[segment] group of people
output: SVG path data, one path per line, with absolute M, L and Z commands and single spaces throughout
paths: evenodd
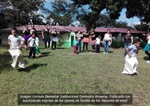
M 37 52 L 40 53 L 38 46 L 39 46 L 39 41 L 36 30 L 33 25 L 30 30 L 27 28 L 24 29 L 23 32 L 26 35 L 23 37 L 18 35 L 17 33 L 17 29 L 15 28 L 14 27 L 11 31 L 12 34 L 8 36 L 8 43 L 10 47 L 9 52 L 11 54 L 13 61 L 14 62 L 10 65 L 14 68 L 18 67 L 20 68 L 24 68 L 24 61 L 22 55 L 21 49 L 24 45 L 26 48 L 30 48 L 29 55 L 28 57 L 31 58 L 31 57 L 35 58 L 36 48 L 37 46 Z M 73 43 L 74 45 L 74 53 L 76 54 L 81 52 L 81 42 L 83 42 L 83 50 L 84 52 L 86 46 L 86 51 L 88 51 L 88 43 L 90 43 L 92 47 L 92 51 L 98 53 L 100 52 L 100 43 L 103 43 L 104 47 L 104 54 L 108 54 L 109 50 L 109 47 L 112 43 L 112 35 L 109 29 L 108 29 L 106 33 L 104 35 L 103 40 L 101 40 L 101 36 L 96 36 L 95 32 L 93 30 L 90 35 L 89 32 L 86 31 L 82 33 L 79 30 L 77 33 L 75 38 L 76 38 Z M 136 56 L 138 53 L 138 49 L 140 45 L 140 41 L 138 39 L 134 40 L 130 30 L 128 30 L 126 35 L 125 35 L 123 41 L 124 39 L 125 57 L 125 64 L 124 69 L 122 73 L 125 74 L 129 74 L 133 75 L 138 73 L 137 72 L 136 70 L 138 66 L 138 61 L 136 57 Z M 56 31 L 56 29 L 51 30 L 53 31 L 49 31 L 49 29 L 46 25 L 45 29 L 43 29 L 42 34 L 42 39 L 44 40 L 45 44 L 45 48 L 47 51 L 50 47 L 50 41 L 52 38 L 52 49 L 56 49 L 56 42 L 58 41 L 57 34 L 59 34 L 60 33 Z M 144 49 L 149 58 L 147 62 L 148 63 L 150 63 L 150 34 L 147 34 L 147 43 Z M 51 33 L 53 37 L 51 38 L 50 39 L 50 35 Z
M 81 45 L 83 41 L 83 47 L 82 51 L 85 51 L 85 47 L 86 47 L 86 51 L 89 51 L 88 46 L 90 42 L 92 48 L 92 52 L 100 53 L 100 45 L 101 43 L 104 44 L 104 54 L 108 54 L 109 50 L 109 47 L 112 43 L 112 35 L 109 29 L 108 29 L 104 36 L 103 40 L 101 42 L 101 35 L 96 36 L 94 29 L 90 34 L 88 31 L 84 31 L 82 34 L 80 30 L 79 29 L 75 37 L 74 44 L 73 42 L 74 46 L 74 54 L 77 54 L 81 52 Z

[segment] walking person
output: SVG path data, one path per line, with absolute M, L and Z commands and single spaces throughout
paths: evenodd
M 44 41 L 45 46 L 45 50 L 50 50 L 50 32 L 48 26 L 45 26 L 45 27 L 42 32 L 42 38 Z
M 125 58 L 125 64 L 124 69 L 122 73 L 123 74 L 127 74 L 131 75 L 138 74 L 138 72 L 136 70 L 138 66 L 138 62 L 137 58 L 138 48 L 140 46 L 140 42 L 137 38 L 134 42 L 134 44 L 129 46 L 129 47 L 126 48 L 126 52 L 127 54 Z
M 17 33 L 17 29 L 15 28 L 14 27 L 11 31 L 11 33 L 13 34 L 9 35 L 8 39 L 8 43 L 10 47 L 8 51 L 9 51 L 10 55 L 12 56 L 13 62 L 11 65 L 13 68 L 17 68 L 17 66 L 20 68 L 24 68 L 24 64 L 25 65 L 21 50 L 22 46 L 24 45 L 25 41 L 23 37 L 18 35 Z
M 148 57 L 148 61 L 145 63 L 150 63 L 150 52 L 149 54 L 150 50 L 150 34 L 147 34 L 147 43 L 144 49 L 144 50 Z
M 124 55 L 126 56 L 127 52 L 126 54 L 126 48 L 127 48 L 131 45 L 133 44 L 133 36 L 131 35 L 131 31 L 129 30 L 127 30 L 127 34 L 125 35 L 123 40 L 124 42 L 124 47 L 125 51 Z
M 108 29 L 104 36 L 103 40 L 104 48 L 104 54 L 108 54 L 109 52 L 109 47 L 112 43 L 112 35 L 110 29 Z
M 82 39 L 83 35 L 82 35 L 80 30 L 79 29 L 76 35 L 76 36 L 78 39 L 78 53 L 82 52 L 81 51 L 81 45 L 82 41 L 81 43 Z
M 88 47 L 89 39 L 89 34 L 87 30 L 83 32 L 83 38 L 82 43 L 83 41 L 83 52 L 85 49 L 85 45 L 86 47 L 86 51 L 88 51 Z
M 51 32 L 52 36 L 52 48 L 51 46 L 52 50 L 57 50 L 56 47 L 56 43 L 58 42 L 58 38 L 57 35 L 59 34 L 58 30 L 57 32 L 55 27 Z

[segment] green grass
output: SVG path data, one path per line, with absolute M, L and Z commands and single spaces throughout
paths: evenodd
M 123 71 L 124 65 L 124 60 L 123 49 L 110 49 L 111 53 L 107 55 L 102 53 L 98 54 L 90 52 L 81 53 L 77 56 L 73 54 L 73 48 L 64 49 L 60 49 L 53 51 L 46 51 L 41 47 L 41 51 L 45 56 L 34 59 L 28 59 L 27 57 L 28 51 L 23 50 L 24 57 L 26 64 L 25 70 L 21 70 L 13 69 L 10 65 L 12 61 L 11 57 L 8 52 L 8 47 L 0 47 L 0 106 L 17 106 L 17 100 L 18 94 L 48 94 L 86 94 L 84 93 L 93 94 L 133 94 L 133 106 L 150 106 L 150 83 L 149 85 L 150 79 L 150 64 L 146 64 L 145 55 L 143 50 L 140 50 L 138 55 L 139 65 L 138 69 L 139 75 L 136 76 L 124 75 L 120 73 Z M 100 50 L 103 50 L 102 46 Z M 122 105 L 125 106 L 127 105 Z

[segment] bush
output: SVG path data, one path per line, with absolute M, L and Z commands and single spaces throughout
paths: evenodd
M 66 43 L 64 40 L 65 39 L 59 39 L 57 43 L 57 46 L 61 47 L 62 45 Z

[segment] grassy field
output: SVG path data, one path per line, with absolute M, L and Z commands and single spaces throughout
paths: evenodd
M 139 75 L 132 76 L 120 74 L 123 70 L 124 66 L 124 60 L 123 49 L 110 49 L 111 53 L 107 55 L 102 53 L 98 54 L 90 52 L 85 52 L 78 55 L 73 55 L 73 48 L 53 50 L 54 51 L 46 51 L 41 47 L 42 56 L 38 58 L 34 59 L 27 59 L 28 51 L 23 50 L 24 57 L 26 65 L 26 69 L 22 70 L 13 69 L 10 65 L 13 62 L 8 52 L 8 47 L 0 47 L 0 106 L 17 106 L 17 100 L 18 94 L 77 94 L 133 94 L 133 105 L 129 106 L 150 106 L 150 64 L 146 64 L 145 55 L 143 50 L 140 50 L 138 55 L 139 65 L 138 69 Z M 98 105 L 101 106 L 113 106 L 111 105 Z M 100 49 L 103 51 L 103 48 Z M 117 105 L 112 105 L 115 106 Z M 122 105 L 125 106 L 127 105 Z

